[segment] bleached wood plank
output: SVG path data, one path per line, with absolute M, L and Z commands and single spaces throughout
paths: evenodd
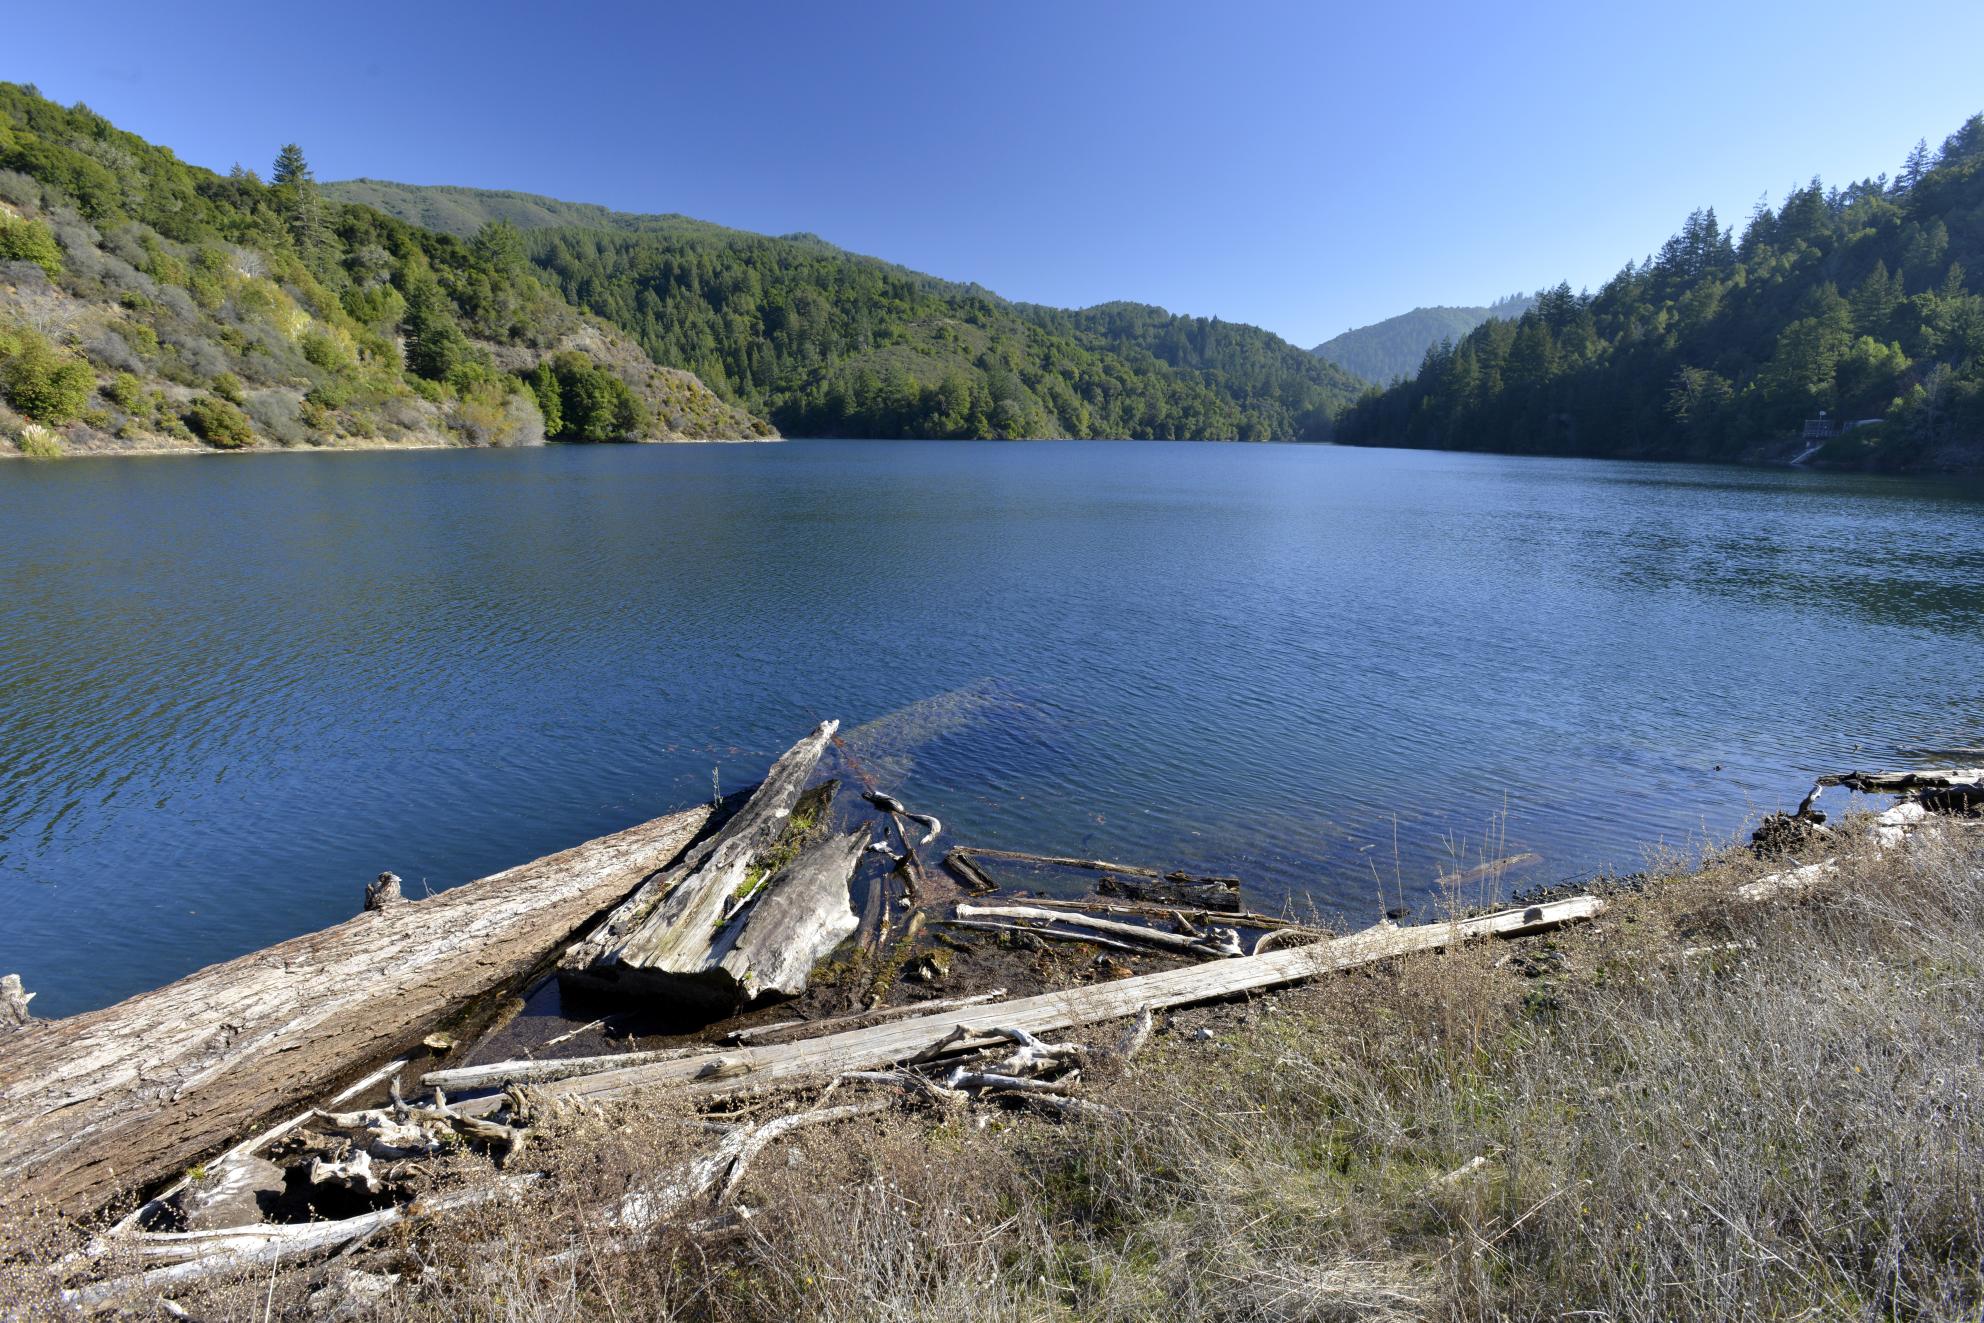
M 741 1045 L 678 1060 L 631 1067 L 548 1084 L 547 1094 L 600 1102 L 655 1088 L 677 1088 L 696 1095 L 729 1093 L 893 1064 L 928 1050 L 960 1028 L 973 1038 L 1011 1027 L 1039 1034 L 1306 980 L 1334 971 L 1489 935 L 1512 936 L 1591 918 L 1605 909 L 1603 899 L 1582 896 L 1521 909 L 1511 909 L 1456 922 L 1399 928 L 1388 925 L 1327 942 L 1191 966 L 956 1012 L 913 1018 L 816 1038 L 758 1046 Z

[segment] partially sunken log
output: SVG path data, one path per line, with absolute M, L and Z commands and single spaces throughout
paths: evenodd
M 437 1025 L 539 969 L 573 932 L 676 858 L 708 818 L 707 807 L 661 818 L 423 900 L 405 902 L 204 970 L 111 1007 L 12 1034 L 0 1061 L 0 1199 L 46 1199 L 66 1213 L 85 1214 L 130 1191 L 185 1170 L 296 1104 L 331 1091 L 377 1062 L 414 1046 Z
M 743 808 L 709 841 L 668 872 L 650 880 L 564 956 L 559 965 L 560 980 L 579 989 L 663 996 L 720 1000 L 742 985 L 735 972 L 716 972 L 722 956 L 716 949 L 752 869 L 784 836 L 799 797 L 839 724 L 828 720 L 779 759 Z

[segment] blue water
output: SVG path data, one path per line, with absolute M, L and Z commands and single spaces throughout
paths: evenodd
M 1816 770 L 1933 760 L 1924 750 L 1984 744 L 1984 490 L 1931 480 L 1303 447 L 1141 443 L 804 443 L 110 460 L 0 465 L 0 969 L 20 972 L 49 1016 L 93 1007 L 355 912 L 364 880 L 389 867 L 418 892 L 455 884 L 669 809 L 748 784 L 818 717 L 842 717 L 865 769 L 969 843 L 1099 855 L 1241 876 L 1261 906 L 1295 897 L 1363 920 L 1457 864 L 1534 852 L 1514 884 L 1638 866 L 1647 844 L 1693 845 L 1796 798 Z

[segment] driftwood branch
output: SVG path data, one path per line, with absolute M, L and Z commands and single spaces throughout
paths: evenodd
M 298 1263 L 399 1223 L 422 1219 L 514 1195 L 532 1185 L 538 1176 L 506 1176 L 492 1183 L 336 1221 L 257 1225 L 213 1231 L 137 1233 L 127 1239 L 127 1247 L 138 1257 L 164 1266 L 63 1291 L 66 1302 L 94 1312 L 136 1295 L 154 1295 L 168 1288 L 279 1261 Z
M 974 930 L 1024 933 L 1035 937 L 1074 942 L 1135 954 L 1147 954 L 1151 948 L 1113 939 L 1090 931 L 983 920 L 953 918 L 938 921 L 946 926 Z
M 1026 905 L 982 905 L 963 903 L 956 906 L 956 913 L 961 920 L 982 917 L 993 918 L 1028 919 L 1060 923 L 1070 927 L 1090 930 L 1186 954 L 1197 955 L 1238 953 L 1237 940 L 1231 946 L 1205 938 L 1161 931 L 1140 925 L 1099 918 L 1087 915 Z
M 578 1057 L 511 1060 L 431 1071 L 421 1075 L 421 1083 L 427 1087 L 455 1090 L 494 1088 L 516 1083 L 537 1083 L 652 1062 L 682 1058 L 697 1053 L 694 1048 L 672 1048 Z

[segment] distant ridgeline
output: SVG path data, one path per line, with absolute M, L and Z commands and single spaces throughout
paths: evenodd
M 1349 330 L 1315 347 L 1311 352 L 1370 382 L 1385 384 L 1416 374 L 1428 350 L 1445 341 L 1455 341 L 1491 318 L 1516 319 L 1536 303 L 1533 297 L 1517 294 L 1485 307 L 1423 307 L 1362 327 Z
M 1776 212 L 1760 205 L 1738 240 L 1708 211 L 1697 211 L 1656 256 L 1626 267 L 1597 293 L 1580 295 L 1560 284 L 1516 322 L 1488 321 L 1453 343 L 1432 348 L 1414 379 L 1365 396 L 1339 422 L 1338 439 L 1349 443 L 1522 452 L 1714 459 L 1787 457 L 1806 448 L 1799 440 L 1808 430 L 1823 442 L 1816 460 L 1889 467 L 1975 466 L 1984 447 L 1984 115 L 1970 119 L 1933 154 L 1919 144 L 1899 174 L 1828 191 L 1817 182 L 1793 192 Z M 1878 420 L 1832 437 L 1837 421 Z
M 284 147 L 268 184 L 239 167 L 228 177 L 188 165 L 81 106 L 62 108 L 28 87 L 0 83 L 0 438 L 29 453 L 199 443 L 218 448 L 393 442 L 481 445 L 684 436 L 740 437 L 771 434 L 770 427 L 714 395 L 690 374 L 659 369 L 623 335 L 566 303 L 531 267 L 515 229 L 493 226 L 466 242 L 323 196 L 298 148 Z
M 1109 437 L 1321 440 L 1363 382 L 1261 329 L 1121 302 L 1071 311 L 1005 301 L 979 286 L 953 283 L 839 249 L 811 235 L 762 236 L 677 216 L 631 215 L 524 194 L 361 180 L 324 186 L 327 193 L 465 237 L 497 219 L 522 228 L 530 258 L 567 298 L 633 335 L 657 362 L 690 370 L 738 406 L 769 417 L 787 434 L 950 438 Z

